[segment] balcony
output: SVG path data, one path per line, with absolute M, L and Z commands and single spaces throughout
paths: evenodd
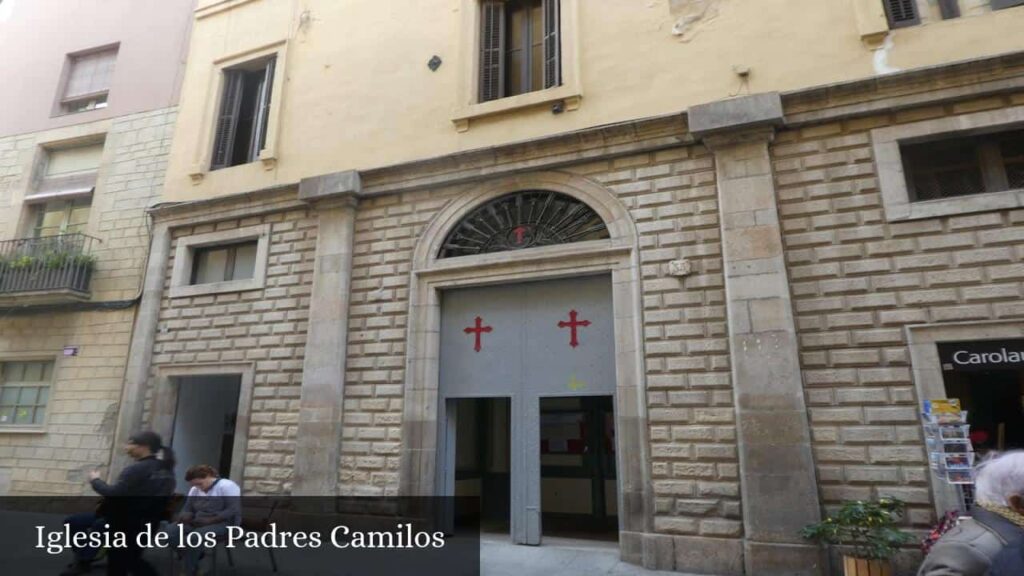
M 88 300 L 90 296 L 90 283 L 96 259 L 91 255 L 92 243 L 98 240 L 83 234 L 75 233 L 34 238 L 24 238 L 0 242 L 0 306 L 14 306 L 38 304 L 53 304 Z

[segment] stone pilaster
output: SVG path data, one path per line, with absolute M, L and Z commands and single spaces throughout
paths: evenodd
M 110 478 L 114 478 L 129 463 L 129 459 L 122 453 L 121 448 L 132 434 L 140 430 L 142 423 L 154 344 L 162 299 L 167 262 L 170 255 L 171 235 L 167 224 L 155 226 L 146 267 L 142 294 L 132 333 L 116 431 L 111 462 Z
M 316 204 L 319 220 L 306 345 L 304 359 L 292 494 L 297 495 L 331 495 L 337 492 L 342 430 L 348 331 L 348 322 L 356 206 L 360 185 L 359 175 L 355 172 L 343 172 L 303 180 L 300 184 L 299 198 Z
M 690 125 L 714 153 L 722 236 L 732 375 L 736 410 L 744 532 L 744 561 L 747 575 L 822 575 L 824 567 L 819 549 L 802 542 L 798 534 L 802 526 L 820 519 L 819 501 L 799 359 L 797 340 L 768 146 L 776 125 L 782 122 L 781 103 L 777 94 L 765 94 L 718 102 L 690 109 Z

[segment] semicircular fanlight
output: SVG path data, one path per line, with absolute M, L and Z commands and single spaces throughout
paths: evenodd
M 609 238 L 609 232 L 603 220 L 594 210 L 584 203 L 568 195 L 549 191 L 536 190 L 519 192 L 500 197 L 475 209 L 460 221 L 447 236 L 440 250 L 439 258 L 444 258 L 523 249 L 534 247 Z

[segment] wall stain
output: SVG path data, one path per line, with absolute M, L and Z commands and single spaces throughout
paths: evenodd
M 683 42 L 688 42 L 693 39 L 704 25 L 718 16 L 719 12 L 719 7 L 723 0 L 669 0 L 670 12 L 676 19 L 672 29 L 672 34 L 678 37 Z

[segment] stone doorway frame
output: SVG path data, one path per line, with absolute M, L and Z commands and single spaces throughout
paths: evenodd
M 441 291 L 445 289 L 562 278 L 605 273 L 611 273 L 615 338 L 616 386 L 615 398 L 620 549 L 640 547 L 643 533 L 653 532 L 653 491 L 650 477 L 645 374 L 642 340 L 642 299 L 640 275 L 639 235 L 626 207 L 608 190 L 585 177 L 559 172 L 542 172 L 496 179 L 454 199 L 427 225 L 416 246 L 413 257 L 409 298 L 410 303 L 407 342 L 407 370 L 404 395 L 399 494 L 404 495 L 434 495 L 436 489 Z M 547 190 L 567 194 L 589 205 L 604 219 L 611 238 L 515 251 L 442 259 L 436 258 L 446 234 L 473 209 L 504 194 L 528 190 Z
M 1024 323 L 1019 320 L 912 325 L 905 328 L 910 355 L 911 371 L 919 406 L 923 409 L 923 402 L 929 398 L 946 398 L 945 384 L 937 344 L 943 342 L 994 340 L 1012 338 L 1024 338 Z M 949 510 L 960 509 L 960 500 L 956 490 L 952 486 L 941 480 L 929 470 L 929 477 L 933 494 L 933 502 L 937 518 Z
M 244 473 L 250 426 L 250 418 L 256 367 L 251 363 L 226 363 L 213 365 L 173 365 L 156 367 L 155 372 L 154 400 L 152 405 L 151 428 L 169 442 L 173 442 L 172 437 L 179 390 L 178 379 L 192 377 L 217 376 L 238 376 L 240 381 L 230 477 L 242 487 L 244 483 Z

